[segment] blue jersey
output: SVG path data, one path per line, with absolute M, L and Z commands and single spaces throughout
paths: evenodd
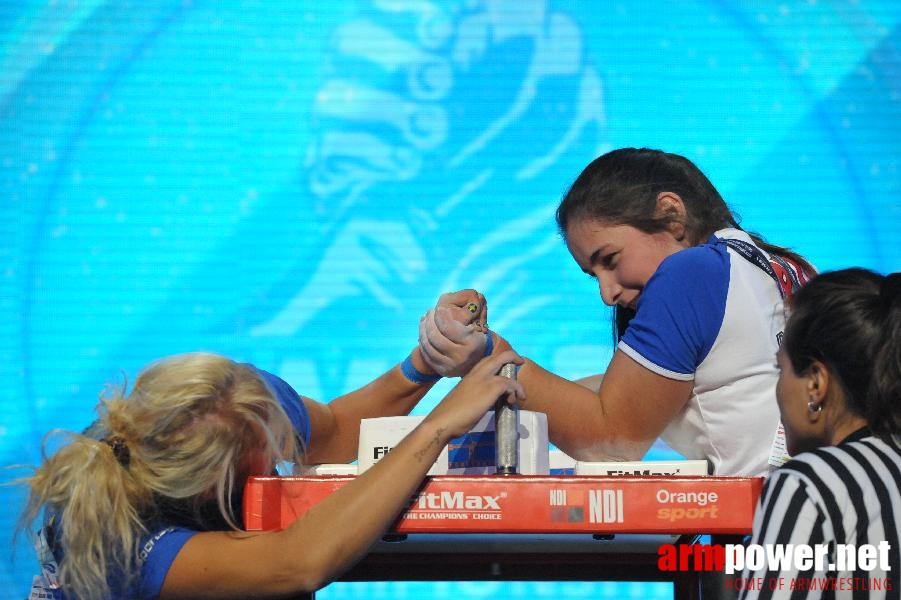
M 137 599 L 154 598 L 158 597 L 169 570 L 177 555 L 188 540 L 200 531 L 165 523 L 161 523 L 151 527 L 151 533 L 142 539 L 139 554 L 140 573 L 135 585 L 130 589 L 129 597 Z M 309 442 L 311 435 L 311 426 L 306 408 L 300 396 L 287 382 L 272 374 L 254 367 L 265 381 L 287 414 L 301 442 L 305 445 Z M 67 597 L 55 588 L 56 562 L 60 560 L 59 548 L 45 539 L 46 526 L 40 534 L 39 549 L 42 571 L 42 575 L 34 578 L 30 600 L 45 599 L 62 600 Z

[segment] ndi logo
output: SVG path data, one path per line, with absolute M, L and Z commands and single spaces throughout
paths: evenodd
M 566 501 L 567 497 L 566 490 L 562 489 L 552 489 L 549 493 L 549 500 L 550 506 L 566 506 Z
M 624 519 L 623 514 L 623 493 L 622 489 L 606 489 L 604 490 L 590 490 L 588 495 L 589 503 L 589 521 L 592 523 L 622 523 Z

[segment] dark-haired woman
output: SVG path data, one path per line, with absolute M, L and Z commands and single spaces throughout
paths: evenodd
M 885 277 L 864 269 L 848 269 L 820 274 L 793 297 L 784 342 L 778 354 L 780 373 L 776 395 L 792 460 L 771 473 L 765 485 L 755 517 L 752 544 L 795 549 L 806 545 L 822 557 L 801 570 L 795 562 L 745 571 L 743 578 L 761 578 L 762 584 L 744 592 L 743 598 L 901 598 L 901 432 L 901 272 Z
M 517 374 L 528 395 L 527 409 L 547 413 L 551 442 L 578 460 L 640 460 L 659 437 L 688 459 L 707 459 L 716 475 L 762 475 L 785 460 L 784 441 L 773 397 L 778 373 L 773 361 L 784 328 L 783 301 L 814 272 L 802 257 L 743 230 L 719 193 L 697 166 L 682 156 L 649 149 L 623 148 L 596 158 L 577 178 L 557 209 L 557 225 L 578 268 L 597 282 L 603 302 L 614 307 L 617 348 L 602 378 L 593 388 L 558 377 L 528 359 Z M 458 374 L 485 350 L 486 334 L 454 320 L 447 307 L 464 305 L 474 292 L 466 291 L 444 297 L 421 321 L 420 342 L 424 357 L 439 373 Z M 495 349 L 508 347 L 503 339 L 492 332 Z

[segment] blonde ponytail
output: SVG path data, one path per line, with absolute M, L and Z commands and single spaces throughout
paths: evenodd
M 267 474 L 278 464 L 301 462 L 301 445 L 289 417 L 257 369 L 208 352 L 172 356 L 147 366 L 136 379 L 132 390 L 126 397 L 126 385 L 108 388 L 101 398 L 98 420 L 81 435 L 56 431 L 44 438 L 44 464 L 23 482 L 31 489 L 22 522 L 29 526 L 45 511 L 52 520 L 58 548 L 60 584 L 66 593 L 81 600 L 91 600 L 122 596 L 139 575 L 139 545 L 155 525 L 180 525 L 197 530 L 240 528 L 240 493 L 252 463 Z M 51 437 L 68 436 L 60 449 L 49 455 L 46 450 Z M 210 499 L 215 503 L 210 517 Z
M 46 512 L 43 525 L 52 528 L 51 538 L 65 551 L 57 573 L 62 588 L 80 600 L 101 600 L 113 594 L 124 592 L 125 588 L 137 574 L 137 547 L 146 530 L 141 519 L 142 506 L 147 504 L 147 492 L 141 489 L 105 443 L 82 435 L 53 430 L 43 441 L 44 462 L 26 481 L 30 492 L 22 519 L 23 527 L 41 517 L 42 506 Z M 61 436 L 68 438 L 67 443 L 49 457 L 46 452 L 49 443 Z M 117 580 L 115 591 L 109 588 L 114 573 Z

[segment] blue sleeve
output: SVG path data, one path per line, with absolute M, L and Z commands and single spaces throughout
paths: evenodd
M 134 595 L 138 598 L 157 598 L 170 568 L 175 558 L 187 541 L 198 532 L 184 528 L 170 527 L 157 532 L 143 540 L 140 556 L 142 563 L 139 585 L 139 592 Z
M 311 433 L 311 426 L 309 416 L 305 406 L 299 394 L 285 381 L 279 377 L 264 370 L 254 367 L 273 392 L 287 414 L 293 425 L 295 430 L 301 438 L 305 446 L 309 444 Z
M 709 352 L 723 323 L 730 276 L 730 263 L 728 254 L 723 243 L 688 248 L 666 258 L 646 285 L 639 300 L 638 309 L 621 339 L 620 348 L 643 365 L 663 375 L 678 379 L 690 379 Z

